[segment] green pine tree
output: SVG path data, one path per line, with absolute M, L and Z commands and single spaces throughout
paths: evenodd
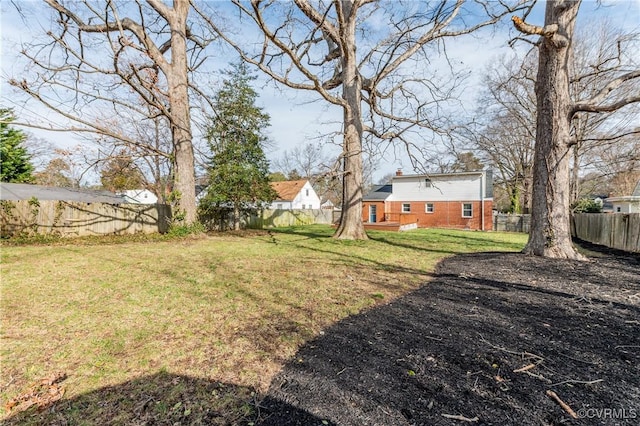
M 30 161 L 30 156 L 22 143 L 26 140 L 26 136 L 23 131 L 11 127 L 10 124 L 15 119 L 12 109 L 0 108 L 0 181 L 4 182 L 25 183 L 33 181 L 33 166 Z
M 269 125 L 270 116 L 256 106 L 257 93 L 251 86 L 251 81 L 255 80 L 255 76 L 251 75 L 245 63 L 233 64 L 231 69 L 226 71 L 223 87 L 217 92 L 214 101 L 216 115 L 212 117 L 207 133 L 209 146 L 213 155 L 209 165 L 207 193 L 200 202 L 200 217 L 219 218 L 224 217 L 225 213 L 231 211 L 233 215 L 233 229 L 239 229 L 241 216 L 260 210 L 273 201 L 276 195 L 269 182 L 269 163 L 264 153 L 263 147 L 267 139 L 263 132 Z

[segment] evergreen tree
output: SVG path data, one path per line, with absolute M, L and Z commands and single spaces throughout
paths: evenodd
M 272 201 L 276 195 L 269 183 L 269 164 L 262 147 L 267 140 L 263 132 L 269 125 L 269 116 L 256 106 L 257 92 L 250 86 L 255 77 L 249 73 L 245 63 L 233 64 L 231 69 L 226 71 L 223 87 L 217 92 L 214 101 L 214 106 L 217 113 L 211 120 L 207 133 L 207 137 L 212 154 L 209 166 L 207 194 L 200 202 L 200 217 L 216 218 L 229 211 L 233 211 L 233 229 L 240 229 L 240 216 L 262 209 Z
M 0 113 L 0 181 L 5 182 L 24 183 L 33 181 L 33 166 L 30 162 L 30 156 L 23 144 L 26 138 L 26 136 L 23 131 L 13 128 L 9 125 L 15 118 L 11 109 L 1 108 Z

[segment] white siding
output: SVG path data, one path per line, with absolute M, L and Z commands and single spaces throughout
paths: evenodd
M 266 209 L 271 210 L 280 210 L 278 209 L 286 210 L 290 210 L 292 209 L 292 205 L 290 201 L 275 201 Z
M 414 176 L 398 177 L 394 178 L 392 183 L 393 187 L 391 197 L 387 200 L 392 201 L 466 201 L 481 200 L 483 183 L 482 175 L 443 176 L 433 176 L 428 178 L 432 181 L 430 188 L 426 183 L 427 176 Z
M 302 205 L 306 209 L 320 209 L 320 199 L 310 183 L 307 181 L 300 191 L 297 195 L 292 202 L 292 209 L 303 209 Z M 309 195 L 306 195 L 308 189 Z
M 640 201 L 612 201 L 613 209 L 613 213 L 640 213 Z M 620 211 L 617 209 L 620 208 Z
M 140 204 L 157 204 L 158 200 L 157 196 L 150 191 L 145 189 L 146 190 L 127 190 L 122 193 L 126 199 L 129 203 Z

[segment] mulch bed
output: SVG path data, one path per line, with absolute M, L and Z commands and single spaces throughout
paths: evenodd
M 488 253 L 461 255 L 446 259 L 438 267 L 431 282 L 410 294 L 340 322 L 303 347 L 272 383 L 268 396 L 260 404 L 258 424 L 267 425 L 519 425 L 640 425 L 640 260 L 638 256 L 591 252 L 590 262 L 545 259 L 518 254 Z

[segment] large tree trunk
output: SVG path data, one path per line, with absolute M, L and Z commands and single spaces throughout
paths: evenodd
M 171 71 L 167 77 L 169 95 L 171 127 L 175 159 L 174 189 L 179 195 L 178 208 L 184 215 L 184 224 L 191 224 L 197 222 L 197 213 L 195 193 L 194 152 L 192 140 L 188 86 L 188 73 L 186 36 L 187 32 L 187 17 L 190 6 L 188 0 L 175 0 L 174 5 L 174 13 L 170 14 L 171 38 Z
M 537 126 L 533 178 L 532 213 L 530 235 L 524 253 L 547 257 L 577 259 L 583 258 L 572 245 L 570 231 L 570 211 L 569 168 L 571 153 L 570 123 L 573 105 L 570 98 L 568 69 L 569 51 L 580 1 L 560 1 L 547 1 L 545 17 L 545 29 L 556 24 L 558 29 L 550 36 L 543 36 L 540 41 L 539 62 L 536 86 L 537 108 Z
M 531 196 L 532 196 L 530 171 L 526 171 L 525 176 L 523 180 L 523 187 L 522 191 L 523 195 L 522 208 L 522 214 L 529 214 L 531 210 Z
M 353 4 L 349 1 L 342 1 L 341 6 L 343 15 L 347 18 L 348 25 L 343 29 L 344 33 L 341 34 L 345 48 L 342 56 L 343 88 L 343 98 L 347 104 L 343 107 L 344 115 L 343 168 L 343 196 L 340 222 L 334 237 L 341 239 L 368 239 L 362 220 L 363 174 L 362 149 L 362 139 L 363 129 L 361 109 L 361 96 L 362 82 L 357 70 L 355 32 L 356 18 L 352 14 Z
M 577 143 L 573 146 L 572 153 L 573 157 L 571 170 L 570 189 L 570 204 L 572 205 L 579 200 L 580 184 L 579 180 L 580 176 L 580 157 L 581 155 L 579 142 L 575 142 Z
M 241 229 L 240 222 L 240 210 L 237 203 L 238 202 L 234 203 L 233 216 L 233 230 L 238 231 Z

